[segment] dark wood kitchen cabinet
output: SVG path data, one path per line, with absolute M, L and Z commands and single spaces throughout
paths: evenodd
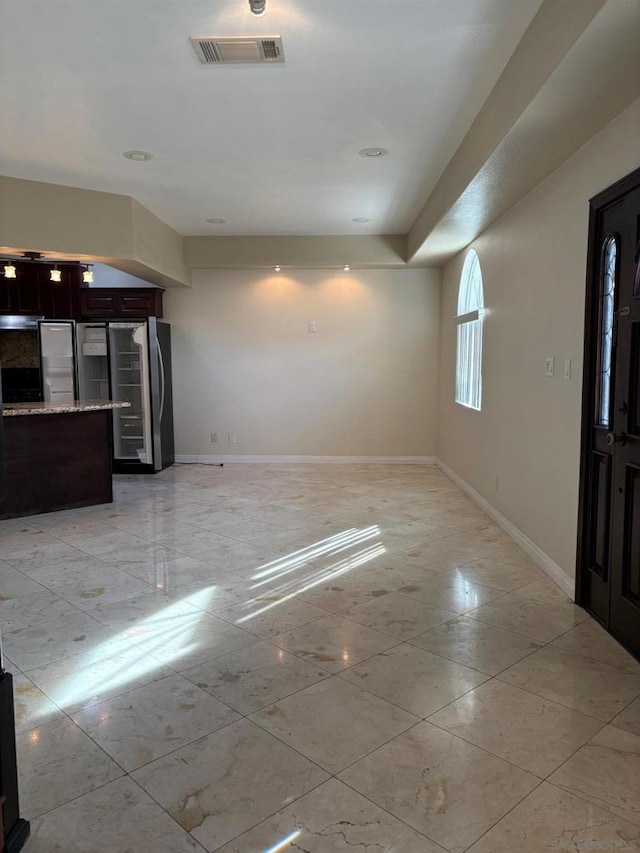
M 162 318 L 162 298 L 163 290 L 158 288 L 81 288 L 80 293 L 80 314 L 83 319 L 112 318 L 144 318 L 152 316 Z
M 0 314 L 11 315 L 41 316 L 50 319 L 78 320 L 83 319 L 124 319 L 129 318 L 142 319 L 152 316 L 163 318 L 162 299 L 163 290 L 159 288 L 89 288 L 81 286 L 82 266 L 78 264 L 56 264 L 61 273 L 61 282 L 50 281 L 50 272 L 54 264 L 15 261 L 16 279 L 6 279 L 0 267 Z
M 79 315 L 79 292 L 80 286 L 81 270 L 72 268 L 68 276 L 63 276 L 63 280 L 58 284 L 52 283 L 50 288 L 51 300 L 50 314 L 45 316 L 49 316 L 53 319 L 76 319 Z
M 15 261 L 16 279 L 8 279 L 0 275 L 0 313 L 13 315 L 42 316 L 51 319 L 73 319 L 78 316 L 80 279 L 81 271 L 77 264 L 57 264 L 62 279 L 59 283 L 50 281 L 50 272 L 54 265 Z
M 34 315 L 44 315 L 45 311 L 51 309 L 51 299 L 48 286 L 42 280 L 41 271 L 36 268 L 23 268 L 16 263 L 16 279 L 0 278 L 0 310 L 7 314 Z

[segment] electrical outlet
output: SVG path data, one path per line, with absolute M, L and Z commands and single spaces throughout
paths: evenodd
M 552 356 L 548 356 L 546 359 L 545 373 L 547 377 L 554 377 L 555 373 L 555 358 Z
M 318 330 L 317 329 L 316 321 L 309 321 L 308 324 L 308 330 L 310 333 L 314 333 Z
M 369 443 L 373 443 L 375 440 L 375 433 L 371 432 L 368 432 L 367 435 L 367 442 Z
M 217 443 L 218 441 L 218 436 L 217 432 L 212 432 L 210 437 L 211 443 Z
M 237 434 L 235 433 L 229 433 L 228 440 L 230 444 L 236 444 L 237 442 Z
M 572 362 L 571 358 L 564 358 L 564 380 L 571 381 L 571 376 Z

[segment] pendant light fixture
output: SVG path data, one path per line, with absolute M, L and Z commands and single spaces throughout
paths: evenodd
M 82 273 L 82 284 L 88 285 L 94 282 L 93 264 L 83 263 L 78 260 L 68 259 L 61 259 L 61 263 L 67 266 L 62 270 L 58 268 L 58 263 L 48 259 L 41 252 L 31 251 L 25 251 L 17 260 L 22 270 L 27 264 L 47 264 L 49 268 L 49 277 L 50 281 L 57 284 L 63 282 L 63 275 L 70 270 L 69 265 L 74 264 Z M 4 279 L 17 279 L 17 271 L 16 262 L 11 258 L 0 259 L 0 276 L 4 275 Z M 53 267 L 49 266 L 54 263 Z
M 249 0 L 249 4 L 251 12 L 256 16 L 260 16 L 264 14 L 266 10 L 266 0 Z

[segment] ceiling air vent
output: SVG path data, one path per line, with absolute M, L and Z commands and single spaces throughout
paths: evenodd
M 223 37 L 193 38 L 190 39 L 199 60 L 202 64 L 214 65 L 223 64 L 272 63 L 284 63 L 284 57 L 282 41 L 280 36 L 227 36 Z

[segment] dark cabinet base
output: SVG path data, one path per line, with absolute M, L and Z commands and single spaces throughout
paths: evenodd
M 22 850 L 30 834 L 30 823 L 24 819 L 20 818 L 9 833 L 5 840 L 5 847 L 6 853 L 17 853 Z
M 113 472 L 117 474 L 154 474 L 158 473 L 152 464 L 149 464 L 119 459 L 114 459 L 113 464 Z
M 4 842 L 0 849 L 6 853 L 17 853 L 21 850 L 29 835 L 30 827 L 27 821 L 19 817 L 18 783 L 17 776 L 13 684 L 12 676 L 6 672 L 0 672 L 0 801 L 2 801 L 2 822 L 4 838 L 0 838 L 0 845 Z
M 4 519 L 104 503 L 112 502 L 112 435 L 111 430 L 112 414 L 110 410 L 75 413 L 9 416 L 4 416 L 4 453 L 6 468 L 5 500 L 0 500 L 0 519 Z

